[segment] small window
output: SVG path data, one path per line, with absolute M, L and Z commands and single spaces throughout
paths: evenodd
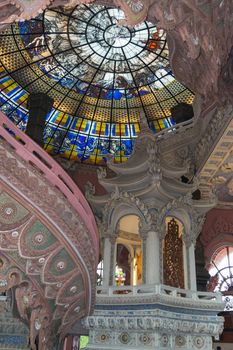
M 208 284 L 208 291 L 222 291 L 223 297 L 225 304 L 225 311 L 233 311 L 233 247 L 225 247 L 218 252 L 211 262 L 211 266 L 209 270 L 211 277 Z
M 97 268 L 97 286 L 101 286 L 103 283 L 103 260 L 101 260 L 98 265 Z

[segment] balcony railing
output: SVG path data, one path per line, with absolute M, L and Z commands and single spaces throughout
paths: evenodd
M 97 301 L 98 297 L 102 297 L 123 298 L 126 296 L 139 297 L 144 297 L 148 296 L 159 295 L 170 296 L 174 298 L 179 298 L 190 299 L 194 301 L 211 301 L 221 303 L 223 303 L 222 298 L 222 294 L 219 292 L 214 293 L 210 292 L 205 292 L 188 290 L 176 288 L 161 284 L 157 284 L 153 285 L 149 285 L 127 286 L 110 286 L 106 287 L 102 286 L 97 287 Z
M 77 186 L 70 177 L 58 163 L 27 135 L 25 134 L 18 128 L 0 111 L 0 135 L 14 150 L 19 156 L 39 170 L 42 174 L 50 183 L 61 191 L 75 210 L 79 213 L 87 227 L 97 252 L 99 248 L 99 241 L 97 228 L 94 216 L 90 207 L 84 196 Z
M 194 126 L 195 125 L 194 118 L 191 119 L 177 124 L 171 127 L 164 129 L 159 132 L 155 134 L 156 139 L 157 139 L 160 141 L 168 138 L 169 137 L 185 132 L 187 132 L 187 130 L 192 129 Z

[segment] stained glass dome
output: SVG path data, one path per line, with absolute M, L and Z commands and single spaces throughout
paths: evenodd
M 108 153 L 114 154 L 115 162 L 123 162 L 131 155 L 134 140 L 139 132 L 139 122 L 140 110 L 144 110 L 150 127 L 155 133 L 174 124 L 169 109 L 181 102 L 192 103 L 193 94 L 175 79 L 170 69 L 165 32 L 151 23 L 145 22 L 133 28 L 123 27 L 119 23 L 124 17 L 122 10 L 94 4 L 90 5 L 81 5 L 71 8 L 63 8 L 49 9 L 35 19 L 13 25 L 0 35 L 0 109 L 24 131 L 28 119 L 27 100 L 30 93 L 39 92 L 45 93 L 54 99 L 54 108 L 47 116 L 44 135 L 45 149 L 53 155 L 59 154 L 67 158 L 93 164 L 103 164 Z

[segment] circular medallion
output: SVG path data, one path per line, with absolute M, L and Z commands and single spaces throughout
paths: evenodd
M 78 307 L 75 307 L 74 311 L 77 313 L 79 313 L 80 309 L 80 306 L 76 306 Z
M 186 344 L 186 340 L 184 336 L 179 335 L 177 336 L 176 336 L 175 340 L 175 344 L 179 347 L 181 347 L 185 345 Z
M 45 261 L 45 258 L 40 258 L 38 261 L 40 265 L 43 265 Z
M 18 231 L 14 231 L 10 234 L 13 236 L 11 237 L 15 239 L 18 238 L 19 234 L 19 232 Z
M 121 334 L 120 339 L 122 343 L 127 344 L 129 341 L 129 334 L 125 332 Z
M 64 270 L 65 268 L 65 262 L 63 261 L 59 261 L 56 266 L 58 270 Z
M 140 335 L 139 339 L 141 343 L 145 344 L 149 344 L 151 342 L 151 338 L 146 334 L 141 334 L 143 335 Z
M 70 292 L 74 294 L 77 290 L 77 287 L 76 286 L 73 286 L 70 288 Z
M 12 203 L 7 203 L 3 205 L 2 205 L 0 209 L 0 215 L 5 219 L 10 219 L 14 218 L 17 212 L 17 210 L 16 206 Z
M 169 341 L 169 339 L 167 335 L 165 334 L 164 333 L 161 337 L 161 345 L 163 346 L 167 346 Z
M 197 336 L 193 338 L 193 342 L 196 348 L 200 349 L 203 348 L 204 344 L 204 339 L 202 337 L 198 336 Z
M 34 234 L 32 238 L 32 240 L 35 245 L 39 245 L 43 244 L 45 240 L 45 236 L 44 233 L 40 232 L 38 232 Z

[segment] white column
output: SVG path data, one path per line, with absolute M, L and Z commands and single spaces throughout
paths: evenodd
M 193 243 L 191 243 L 188 248 L 187 250 L 188 252 L 189 277 L 189 287 L 190 289 L 196 291 L 197 289 L 196 276 L 196 272 L 195 255 L 195 247 Z
M 110 271 L 111 261 L 111 243 L 109 237 L 105 237 L 104 240 L 104 244 L 103 261 L 103 286 L 109 286 L 110 283 L 109 282 Z
M 111 244 L 111 258 L 112 262 L 110 274 L 111 281 L 110 282 L 111 285 L 116 285 L 115 274 L 116 267 L 117 253 L 117 246 L 116 239 L 112 239 Z
M 160 240 L 159 235 L 158 233 L 153 231 L 149 231 L 147 235 L 146 244 L 146 258 L 145 256 L 146 264 L 146 284 L 159 284 L 160 282 Z

